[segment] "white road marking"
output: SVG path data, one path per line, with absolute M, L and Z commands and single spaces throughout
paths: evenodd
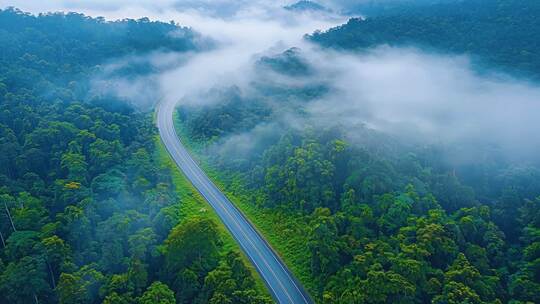
M 294 302 L 288 290 L 263 255 L 243 226 L 239 224 L 239 220 L 244 222 L 248 229 L 268 251 L 268 252 L 283 271 L 285 276 L 299 293 L 303 299 L 305 303 L 310 303 L 289 273 L 266 242 L 262 238 L 251 224 L 244 219 L 240 212 L 212 182 L 204 173 L 182 145 L 175 131 L 172 116 L 164 116 L 161 107 L 158 111 L 158 127 L 161 133 L 167 136 L 162 138 L 168 150 L 172 147 L 175 153 L 171 155 L 176 164 L 183 170 L 189 171 L 199 184 L 202 189 L 197 188 L 200 193 L 212 206 L 216 211 L 220 210 L 222 214 L 226 213 L 228 219 L 231 223 L 224 222 L 227 227 L 240 244 L 244 247 L 244 251 L 247 251 L 249 247 L 242 240 L 237 238 L 233 232 L 233 224 L 251 246 L 251 250 L 255 251 L 266 267 L 280 286 L 283 292 L 292 303 Z M 263 277 L 267 276 L 257 261 L 246 252 L 248 256 Z M 279 301 L 279 295 L 274 288 L 267 277 L 267 284 Z M 210 200 L 203 192 L 204 189 L 215 201 Z M 228 210 L 233 207 L 233 214 Z M 216 196 L 216 193 L 220 193 L 222 197 Z M 171 112 L 174 108 L 166 108 Z M 181 159 L 178 162 L 177 157 Z

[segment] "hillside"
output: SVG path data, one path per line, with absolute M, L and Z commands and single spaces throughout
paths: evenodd
M 532 0 L 470 0 L 414 7 L 405 5 L 396 7 L 363 19 L 351 19 L 348 23 L 324 32 L 316 32 L 307 38 L 326 47 L 350 50 L 359 50 L 383 45 L 400 46 L 409 46 L 440 53 L 470 55 L 482 67 L 498 67 L 503 70 L 538 79 L 540 75 L 540 46 L 538 42 L 540 38 L 540 22 L 537 17 L 540 13 L 540 2 Z

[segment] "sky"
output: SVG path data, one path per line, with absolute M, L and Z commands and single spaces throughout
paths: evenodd
M 318 30 L 324 30 L 346 22 L 348 17 L 335 14 L 302 14 L 285 11 L 282 7 L 294 1 L 237 0 L 116 0 L 60 0 L 44 1 L 24 0 L 6 1 L 0 0 L 0 7 L 14 6 L 33 13 L 52 11 L 77 11 L 93 16 L 103 16 L 110 20 L 147 17 L 164 21 L 173 20 L 184 26 L 188 26 L 217 42 L 219 47 L 211 51 L 194 54 L 148 54 L 149 60 L 161 64 L 164 60 L 179 61 L 183 63 L 149 78 L 130 81 L 115 79 L 112 88 L 122 97 L 145 99 L 142 103 L 148 104 L 148 100 L 156 97 L 150 93 L 157 91 L 164 102 L 177 102 L 187 95 L 217 87 L 237 86 L 248 91 L 252 80 L 258 76 L 253 69 L 253 63 L 261 54 L 281 52 L 291 47 L 298 47 L 317 72 L 311 79 L 301 79 L 307 83 L 324 81 L 332 88 L 331 93 L 309 104 L 308 111 L 312 120 L 327 125 L 338 123 L 354 133 L 359 124 L 364 124 L 373 129 L 404 138 L 432 143 L 472 145 L 495 145 L 514 157 L 532 158 L 540 148 L 540 136 L 535 135 L 540 128 L 539 112 L 540 89 L 538 84 L 516 79 L 495 71 L 478 75 L 471 66 L 467 55 L 452 56 L 427 53 L 419 49 L 380 47 L 365 54 L 357 54 L 324 50 L 305 41 L 303 35 Z M 230 139 L 237 147 L 241 138 L 248 142 L 264 133 L 265 124 L 255 128 L 252 134 L 240 134 Z M 351 1 L 330 1 L 320 1 L 329 7 L 338 8 Z M 300 125 L 294 117 L 283 117 L 292 125 Z M 115 64 L 129 64 L 129 59 Z M 205 100 L 195 100 L 202 105 Z

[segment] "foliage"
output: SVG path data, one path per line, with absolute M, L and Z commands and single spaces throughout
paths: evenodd
M 413 46 L 445 53 L 470 54 L 483 67 L 498 66 L 505 70 L 536 78 L 540 77 L 540 58 L 535 55 L 539 51 L 537 43 L 540 39 L 539 22 L 537 17 L 540 12 L 539 2 L 534 0 L 492 0 L 438 1 L 432 0 L 433 4 L 416 6 L 409 3 L 395 6 L 387 10 L 380 10 L 364 19 L 354 18 L 344 25 L 322 32 L 317 32 L 307 38 L 324 46 L 342 49 L 365 49 L 383 44 L 395 46 Z
M 151 284 L 139 300 L 138 303 L 143 304 L 174 304 L 176 303 L 175 299 L 174 294 L 167 285 L 157 281 Z
M 109 22 L 74 13 L 31 15 L 12 9 L 0 11 L 0 40 L 3 46 L 0 56 L 0 235 L 2 239 L 0 257 L 0 303 L 176 303 L 190 289 L 194 298 L 203 297 L 203 285 L 206 275 L 228 260 L 226 253 L 236 248 L 225 248 L 220 240 L 224 232 L 216 229 L 215 219 L 189 220 L 188 215 L 177 212 L 184 202 L 189 205 L 185 195 L 179 196 L 167 167 L 162 166 L 162 159 L 154 157 L 157 133 L 150 114 L 139 111 L 116 97 L 95 97 L 90 91 L 91 78 L 101 71 L 99 66 L 133 56 L 144 56 L 157 51 L 193 51 L 202 47 L 197 33 L 172 23 L 152 22 L 146 19 Z M 207 244 L 201 241 L 210 241 L 208 255 L 198 256 L 192 244 Z M 249 285 L 245 291 L 255 298 L 267 299 L 259 289 Z M 236 276 L 240 283 L 255 281 L 250 270 Z M 135 69 L 121 72 L 127 77 L 133 77 L 149 71 Z M 189 281 L 192 271 L 197 269 L 198 281 Z M 187 263 L 197 255 L 196 264 Z M 171 284 L 180 281 L 184 282 L 182 286 Z M 181 231 L 191 226 L 186 235 Z M 187 257 L 180 264 L 179 256 Z M 244 267 L 243 260 L 234 260 Z
M 355 127 L 354 134 L 338 126 L 329 128 L 308 119 L 301 120 L 300 125 L 281 123 L 279 118 L 291 113 L 302 119 L 308 103 L 326 93 L 324 82 L 297 88 L 293 82 L 276 88 L 271 76 L 310 79 L 309 62 L 301 60 L 301 50 L 293 49 L 282 54 L 262 58 L 254 64 L 260 75 L 249 89 L 232 88 L 233 95 L 210 92 L 212 102 L 202 107 L 182 106 L 178 111 L 180 132 L 196 151 L 211 172 L 221 172 L 214 176 L 265 234 L 287 261 L 299 262 L 292 267 L 319 303 L 538 303 L 539 285 L 538 215 L 540 190 L 537 165 L 500 161 L 495 154 L 469 165 L 448 161 L 448 156 L 461 147 L 415 146 L 362 126 Z M 507 12 L 514 2 L 499 5 L 498 12 L 513 22 L 502 25 L 501 16 L 492 14 L 493 4 L 486 4 L 485 11 L 479 12 L 474 1 L 446 5 L 453 10 L 427 14 L 436 7 L 424 7 L 404 12 L 397 10 L 365 20 L 353 20 L 343 27 L 313 35 L 311 39 L 328 39 L 329 45 L 345 48 L 367 48 L 381 43 L 413 43 L 422 47 L 426 43 L 445 52 L 474 52 L 489 66 L 509 64 L 527 72 L 538 72 L 520 63 L 535 63 L 515 50 L 534 48 L 534 44 L 525 39 L 508 44 L 499 49 L 480 44 L 493 38 L 475 36 L 480 32 L 488 34 L 501 29 L 504 34 L 518 26 L 517 14 Z M 457 23 L 456 31 L 435 36 L 449 16 Z M 299 252 L 310 257 L 306 263 L 300 263 Z M 531 23 L 532 13 L 527 12 L 523 24 Z M 471 4 L 471 12 L 465 13 L 460 10 Z M 227 268 L 214 274 L 226 277 Z M 219 295 L 221 301 L 230 301 L 226 295 Z M 404 18 L 417 14 L 424 19 Z M 354 22 L 363 30 L 355 31 Z

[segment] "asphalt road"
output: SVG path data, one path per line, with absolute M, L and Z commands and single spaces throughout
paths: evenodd
M 206 175 L 190 155 L 179 139 L 174 128 L 173 119 L 174 104 L 161 104 L 158 109 L 157 118 L 157 124 L 161 138 L 171 156 L 179 167 L 195 187 L 214 209 L 223 222 L 257 270 L 263 279 L 275 301 L 279 303 L 313 303 L 308 294 L 269 245 L 254 228 L 245 217 L 215 185 Z

